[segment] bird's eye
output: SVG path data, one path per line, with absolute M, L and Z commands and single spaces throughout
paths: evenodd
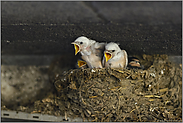
M 115 50 L 112 50 L 112 52 L 115 52 Z
M 83 42 L 80 42 L 80 44 L 83 44 Z

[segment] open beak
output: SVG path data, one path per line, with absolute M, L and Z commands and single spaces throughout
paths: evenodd
M 84 61 L 78 60 L 78 66 L 79 68 L 86 65 L 87 63 Z
M 107 62 L 110 58 L 111 60 L 112 54 L 108 52 L 107 52 L 104 53 L 106 61 Z
M 77 54 L 80 50 L 80 46 L 74 42 L 70 43 L 73 44 L 74 44 L 75 51 L 75 55 L 77 55 Z

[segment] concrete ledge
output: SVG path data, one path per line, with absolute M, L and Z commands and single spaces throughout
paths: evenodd
M 28 121 L 30 122 L 37 121 L 58 122 L 66 122 L 65 117 L 63 116 L 58 116 L 57 118 L 57 116 L 42 114 L 34 113 L 34 114 L 22 112 L 12 111 L 8 111 L 2 110 L 1 113 L 1 118 L 3 118 L 2 121 Z M 70 122 L 82 122 L 83 120 L 84 119 L 77 117 L 79 118 L 71 118 L 67 117 L 67 121 Z

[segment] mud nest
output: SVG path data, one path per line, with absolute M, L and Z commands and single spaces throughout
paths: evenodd
M 144 55 L 139 58 L 144 69 L 83 69 L 74 69 L 70 70 L 66 69 L 63 69 L 63 64 L 62 59 L 57 59 L 50 64 L 49 76 L 50 80 L 54 86 L 56 91 L 52 92 L 48 92 L 49 94 L 45 98 L 35 101 L 34 105 L 20 106 L 13 110 L 20 111 L 31 113 L 37 113 L 53 115 L 58 116 L 65 116 L 66 121 L 68 117 L 73 118 L 82 117 L 84 121 L 103 121 L 107 122 L 111 121 L 122 122 L 138 121 L 153 122 L 161 122 L 165 121 L 170 122 L 182 122 L 182 64 L 178 65 L 168 61 L 168 55 Z M 1 105 L 1 109 L 6 110 L 12 110 L 5 105 Z
M 165 55 L 156 55 L 152 56 L 148 55 L 143 55 L 141 62 L 144 66 L 145 70 L 139 69 L 112 69 L 108 68 L 98 69 L 77 69 L 66 71 L 62 74 L 55 74 L 55 79 L 51 82 L 53 82 L 61 100 L 64 101 L 66 107 L 65 110 L 67 112 L 72 112 L 76 115 L 88 120 L 89 121 L 97 121 L 107 122 L 114 121 L 119 122 L 123 121 L 127 122 L 132 121 L 170 121 L 174 122 L 182 120 L 182 66 L 177 66 L 168 61 L 168 57 Z

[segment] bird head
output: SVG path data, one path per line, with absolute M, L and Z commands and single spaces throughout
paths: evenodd
M 119 45 L 113 42 L 110 43 L 108 43 L 105 47 L 105 49 L 104 54 L 106 62 L 115 56 L 115 54 L 116 54 L 121 50 L 119 46 L 117 46 Z
M 82 36 L 80 37 L 79 37 L 73 42 L 70 44 L 74 44 L 75 51 L 75 55 L 77 55 L 78 52 L 83 51 L 81 50 L 85 48 L 89 45 L 90 41 L 87 37 Z

